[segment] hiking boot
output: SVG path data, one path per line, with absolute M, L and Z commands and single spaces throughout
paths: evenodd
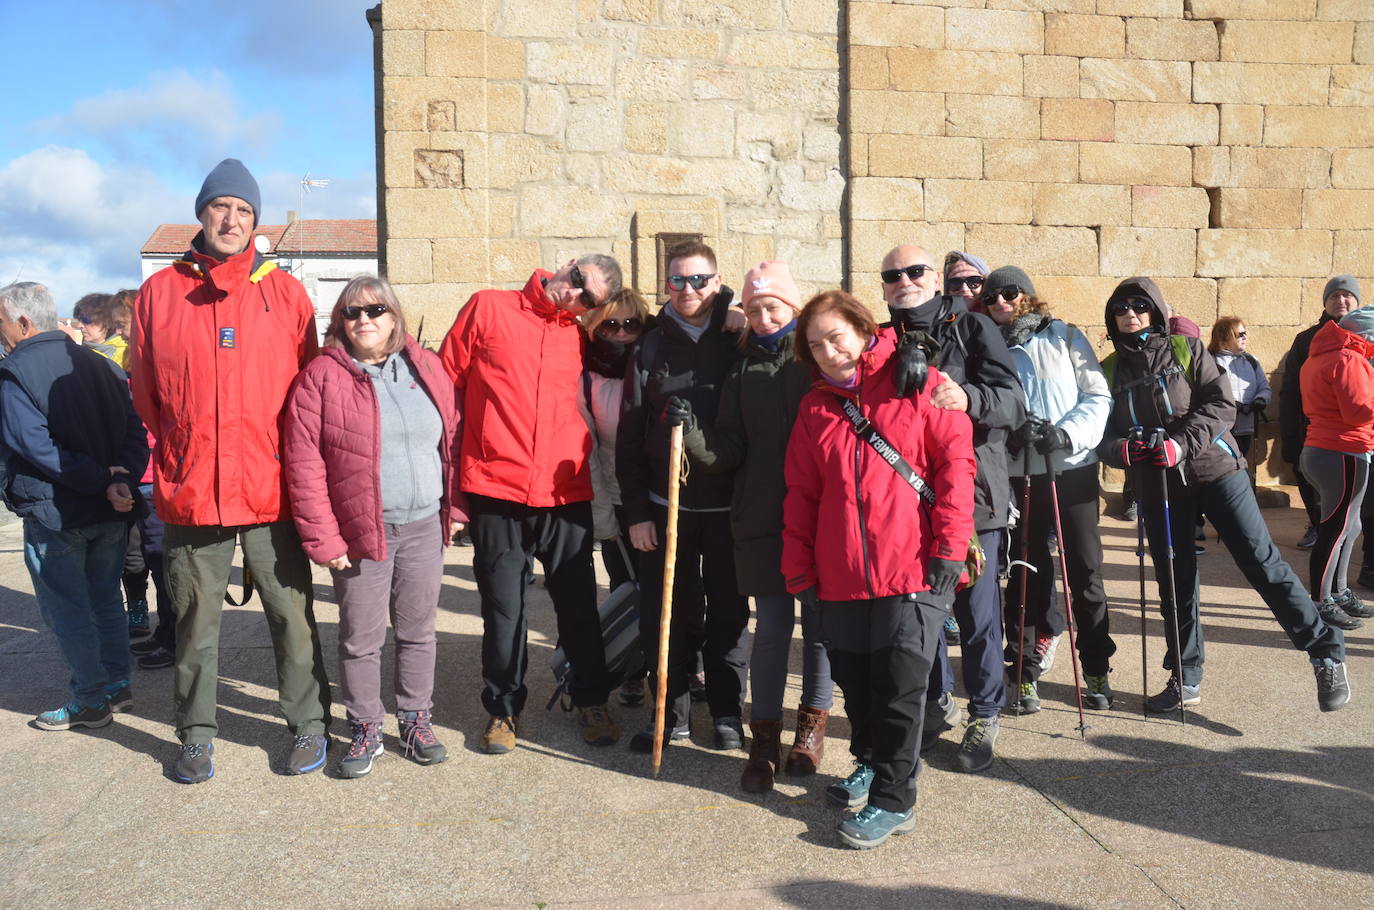
M 740 784 L 742 790 L 749 793 L 767 793 L 773 789 L 775 776 L 781 763 L 781 748 L 780 744 L 781 720 L 750 720 L 751 741 L 748 759 L 741 775 Z
M 1316 677 L 1318 702 L 1321 712 L 1329 712 L 1338 710 L 1350 700 L 1350 692 L 1345 663 L 1328 658 L 1323 658 L 1314 662 L 1314 672 Z
M 578 720 L 584 742 L 594 746 L 609 746 L 618 741 L 620 736 L 620 730 L 611 716 L 605 704 L 580 708 Z
M 1181 685 L 1181 691 L 1178 677 L 1171 677 L 1165 689 L 1146 700 L 1146 709 L 1149 713 L 1158 714 L 1168 714 L 1178 710 L 1180 705 L 1190 707 L 1200 704 L 1200 686 Z
M 213 743 L 198 744 L 183 744 L 173 770 L 173 776 L 181 783 L 194 784 L 206 781 L 213 777 L 214 772 L 213 751 Z
M 95 707 L 82 707 L 73 701 L 52 710 L 43 712 L 35 717 L 33 724 L 40 729 L 50 731 L 64 731 L 79 727 L 92 728 L 104 727 L 112 721 L 112 713 L 108 703 Z
M 290 775 L 303 775 L 319 769 L 325 764 L 327 756 L 328 740 L 327 736 L 320 734 L 302 734 L 294 736 L 292 748 L 287 760 L 286 773 Z
M 1337 607 L 1351 617 L 1360 618 L 1367 618 L 1374 617 L 1374 609 L 1362 602 L 1349 587 L 1342 592 L 1334 596 L 1333 600 Z
M 633 707 L 643 704 L 645 696 L 645 684 L 643 679 L 627 679 L 621 685 L 618 697 L 622 706 Z
M 351 726 L 351 741 L 347 754 L 339 761 L 338 770 L 340 777 L 347 779 L 355 779 L 363 777 L 371 771 L 374 758 L 382 754 L 384 749 L 381 737 L 381 725 L 376 722 L 353 722 Z
M 1363 625 L 1363 621 L 1348 614 L 1330 598 L 1319 602 L 1316 606 L 1321 617 L 1326 624 L 1348 631 L 1358 629 Z
M 920 754 L 925 754 L 935 747 L 942 733 L 952 729 L 962 719 L 962 711 L 950 693 L 945 693 L 934 703 L 927 702 L 923 725 Z
M 829 711 L 800 705 L 797 711 L 797 725 L 793 746 L 788 755 L 784 765 L 784 772 L 790 776 L 806 776 L 815 773 L 823 757 L 826 726 Z
M 113 683 L 106 687 L 107 699 L 107 705 L 112 713 L 127 713 L 133 711 L 134 703 L 130 686 L 126 680 L 121 682 Z
M 652 720 L 647 728 L 634 734 L 630 741 L 629 748 L 636 753 L 649 754 L 653 752 L 654 726 Z M 690 738 L 689 722 L 685 719 L 681 724 L 670 729 L 665 728 L 664 737 L 664 747 L 675 741 L 683 741 Z
M 689 681 L 689 694 L 691 702 L 696 703 L 703 703 L 708 699 L 704 671 L 697 671 L 690 676 Z
M 956 619 L 951 615 L 947 615 L 944 620 L 943 627 L 943 632 L 947 646 L 955 646 L 961 644 L 961 635 Z
M 892 835 L 902 835 L 915 829 L 914 809 L 910 809 L 903 813 L 891 812 L 869 804 L 857 813 L 846 818 L 837 828 L 840 840 L 848 846 L 857 849 L 869 849 L 878 847 Z
M 973 718 L 968 722 L 958 755 L 958 762 L 960 770 L 966 773 L 977 773 L 985 770 L 992 765 L 994 756 L 993 750 L 999 731 L 998 717 L 994 716 L 983 718 Z
M 1303 534 L 1297 542 L 1295 546 L 1299 549 L 1308 550 L 1312 548 L 1315 544 L 1318 532 L 1316 527 L 1309 523 L 1306 528 Z
M 1085 682 L 1084 707 L 1095 710 L 1106 710 L 1112 707 L 1114 699 L 1114 693 L 1109 684 L 1107 673 L 1097 676 L 1085 674 Z
M 1034 650 L 1035 659 L 1040 662 L 1040 675 L 1047 675 L 1054 666 L 1057 648 L 1063 633 L 1051 636 L 1037 635 Z
M 146 599 L 128 601 L 126 607 L 127 615 L 128 633 L 131 640 L 139 640 L 147 638 L 151 635 L 148 606 Z
M 1020 714 L 1029 714 L 1038 713 L 1042 707 L 1038 694 L 1038 684 L 1034 681 L 1024 681 L 1020 684 L 1015 713 Z
M 1361 570 L 1357 578 L 1357 584 L 1366 589 L 1374 589 L 1374 566 L 1365 565 Z
M 150 670 L 167 668 L 175 665 L 175 654 L 159 645 L 154 650 L 139 657 L 137 663 L 140 668 Z
M 743 730 L 740 718 L 733 716 L 713 718 L 714 734 L 714 749 L 719 750 L 738 750 L 743 748 Z
M 516 744 L 516 731 L 517 721 L 514 716 L 491 716 L 479 740 L 479 747 L 482 752 L 489 754 L 503 754 L 508 753 L 514 749 Z
M 162 644 L 152 637 L 137 641 L 131 642 L 130 649 L 131 653 L 138 656 L 149 654 L 162 649 Z
M 398 711 L 396 715 L 398 720 L 399 736 L 406 755 L 419 764 L 426 765 L 441 763 L 447 759 L 446 747 L 438 741 L 432 727 L 432 713 L 427 711 Z
M 854 808 L 867 802 L 869 792 L 874 776 L 874 769 L 864 762 L 856 761 L 854 770 L 846 779 L 830 784 L 825 791 L 827 801 L 832 805 L 845 808 Z

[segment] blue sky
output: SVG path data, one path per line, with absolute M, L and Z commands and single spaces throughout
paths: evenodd
M 372 38 L 363 14 L 376 0 L 241 0 L 211 5 L 163 0 L 37 3 L 0 0 L 0 18 L 7 41 L 0 67 L 6 85 L 0 142 L 0 286 L 19 279 L 48 283 L 63 314 L 83 293 L 138 286 L 138 250 L 159 222 L 194 222 L 193 201 L 205 174 L 223 157 L 240 157 L 258 179 L 263 195 L 262 223 L 283 223 L 287 209 L 300 209 L 302 217 L 362 218 L 375 216 Z M 300 200 L 299 180 L 306 172 L 333 182 Z

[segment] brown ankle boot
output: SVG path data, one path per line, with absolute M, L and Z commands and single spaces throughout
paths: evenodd
M 766 793 L 772 790 L 775 776 L 781 760 L 781 721 L 750 721 L 750 727 L 752 740 L 748 759 L 741 776 L 740 786 L 747 793 Z
M 784 769 L 789 776 L 805 776 L 815 773 L 822 759 L 828 711 L 804 706 L 799 706 L 797 713 L 797 725 L 794 744 L 787 758 Z

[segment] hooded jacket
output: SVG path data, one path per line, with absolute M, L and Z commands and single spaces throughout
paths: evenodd
M 440 349 L 441 362 L 455 384 L 464 419 L 460 458 L 460 483 L 465 492 L 542 508 L 593 500 L 589 460 L 593 440 L 578 407 L 584 336 L 576 318 L 547 299 L 543 284 L 553 273 L 538 269 L 520 291 L 486 290 L 476 292 L 459 312 Z
M 1374 344 L 1340 326 L 1333 320 L 1320 327 L 1312 341 L 1308 356 L 1300 371 L 1301 390 L 1308 422 L 1305 440 L 1306 446 L 1353 454 L 1362 454 L 1374 450 L 1374 368 L 1368 359 L 1374 356 Z
M 802 400 L 786 453 L 782 568 L 788 591 L 795 594 L 815 586 L 820 600 L 855 601 L 927 591 L 926 570 L 930 557 L 963 561 L 974 529 L 973 508 L 974 463 L 971 425 L 966 413 L 936 408 L 929 403 L 932 392 L 945 378 L 932 368 L 925 389 L 912 397 L 897 397 L 893 369 L 894 344 L 890 333 L 880 333 L 876 344 L 861 356 L 855 390 L 842 390 L 820 379 Z M 927 506 L 901 476 L 856 431 L 840 406 L 843 396 L 855 400 L 862 413 L 935 491 L 935 505 Z
M 1104 320 L 1115 349 L 1111 386 L 1112 408 L 1098 453 L 1105 464 L 1122 469 L 1121 445 L 1135 426 L 1149 430 L 1160 427 L 1180 447 L 1180 465 L 1188 484 L 1208 483 L 1244 468 L 1245 464 L 1230 430 L 1236 416 L 1228 381 L 1199 339 L 1185 338 L 1191 358 L 1186 371 L 1175 357 L 1161 291 L 1150 278 L 1134 277 L 1119 283 L 1104 307 Z M 1129 337 L 1119 332 L 1111 310 L 1114 300 L 1143 296 L 1153 304 L 1148 332 Z
M 1334 318 L 1324 310 L 1318 323 L 1297 334 L 1283 362 L 1282 380 L 1279 391 L 1279 427 L 1281 443 L 1281 458 L 1292 465 L 1298 462 L 1306 434 L 1307 420 L 1304 409 L 1300 378 L 1301 370 L 1308 357 L 1311 344 L 1318 331 Z
M 157 515 L 170 525 L 237 526 L 273 522 L 289 517 L 280 457 L 281 414 L 293 379 L 318 351 L 313 307 L 301 282 L 262 259 L 252 245 L 221 262 L 202 252 L 203 234 L 198 234 L 184 258 L 150 277 L 142 286 L 136 301 L 130 369 L 135 406 L 155 439 L 155 502 Z

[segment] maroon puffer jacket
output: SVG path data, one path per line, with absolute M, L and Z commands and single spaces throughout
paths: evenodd
M 286 404 L 284 434 L 284 474 L 293 517 L 309 559 L 321 564 L 346 553 L 351 560 L 387 558 L 380 488 L 380 413 L 372 382 L 342 347 L 327 347 L 298 375 Z M 457 487 L 456 461 L 461 419 L 454 400 L 454 388 L 437 357 L 407 336 L 404 354 L 441 415 L 444 426 L 444 442 L 441 448 L 444 493 L 439 510 L 446 544 L 448 521 L 466 522 L 466 498 Z

